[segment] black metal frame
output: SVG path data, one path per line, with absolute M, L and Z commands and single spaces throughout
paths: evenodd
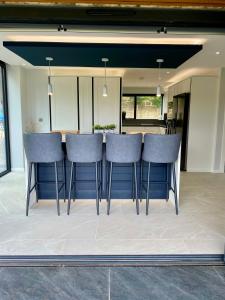
M 151 97 L 156 95 L 154 94 L 147 94 L 137 93 L 139 94 L 135 93 L 126 93 L 122 95 L 122 97 L 123 99 L 123 95 L 125 98 L 126 96 L 129 97 L 134 97 L 134 117 L 132 118 L 128 118 L 131 119 L 136 120 L 137 118 L 136 119 L 137 105 L 137 97 L 144 96 L 149 96 Z M 162 115 L 163 107 L 163 94 L 161 97 L 161 113 Z M 121 111 L 122 109 L 122 100 L 121 98 Z
M 94 162 L 95 166 L 95 174 L 96 194 L 96 207 L 97 215 L 99 215 L 99 202 L 101 202 L 102 196 L 102 161 L 96 161 L 98 162 Z M 73 200 L 75 203 L 76 189 L 76 182 L 78 181 L 76 178 L 76 162 L 71 162 L 70 172 L 69 191 L 68 196 L 67 215 L 71 214 L 70 213 L 71 201 L 71 195 L 72 191 L 74 192 L 74 196 Z
M 42 184 L 38 181 L 38 177 L 37 164 L 39 163 L 29 162 L 28 163 L 28 180 L 27 189 L 26 208 L 26 215 L 27 217 L 29 213 L 30 197 L 31 192 L 35 189 L 36 195 L 36 202 L 38 202 L 38 185 Z M 65 164 L 65 160 L 62 160 L 63 176 L 63 181 L 59 181 L 58 176 L 58 169 L 57 162 L 54 162 L 55 177 L 55 181 L 49 182 L 47 183 L 51 183 L 55 182 L 56 193 L 56 197 L 57 209 L 58 216 L 60 216 L 60 213 L 59 194 L 63 187 L 64 187 L 64 203 L 66 200 L 66 175 Z M 32 169 L 34 165 L 34 176 L 35 180 L 33 185 L 31 188 L 32 173 Z M 59 183 L 61 183 L 61 185 L 59 188 Z
M 80 131 L 80 102 L 79 87 L 79 77 L 77 77 L 77 114 L 78 122 L 77 120 L 78 126 L 78 131 Z
M 176 265 L 197 266 L 224 266 L 225 261 L 224 258 L 224 254 L 194 254 L 168 255 L 163 255 L 27 255 L 23 255 L 19 256 L 15 255 L 5 256 L 0 256 L 0 267 L 13 267 L 17 266 L 24 267 L 28 266 L 29 267 L 33 266 L 36 267 L 62 267 L 60 266 L 71 267 L 89 266 L 97 267 L 110 266 L 114 267 L 119 266 L 143 266 L 170 266 L 176 264 Z
M 0 177 L 10 172 L 11 172 L 11 167 L 10 150 L 10 146 L 9 127 L 9 121 L 8 104 L 7 85 L 6 65 L 4 62 L 0 61 L 0 65 L 2 78 L 3 99 L 4 119 L 4 125 L 5 141 L 6 161 L 6 170 L 2 172 L 0 172 Z

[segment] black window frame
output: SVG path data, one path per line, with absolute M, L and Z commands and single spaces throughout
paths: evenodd
M 3 103 L 4 121 L 5 137 L 6 157 L 6 170 L 2 172 L 0 172 L 0 177 L 4 176 L 5 175 L 10 172 L 11 172 L 11 167 L 10 148 L 10 143 L 9 124 L 9 114 L 8 103 L 7 84 L 7 77 L 6 64 L 2 61 L 0 59 L 0 64 L 2 79 L 3 99 Z
M 144 96 L 150 96 L 148 97 L 157 96 L 154 94 L 148 94 L 144 93 L 146 94 L 138 93 L 125 93 L 122 95 L 121 104 L 121 110 L 122 108 L 122 103 L 123 97 L 134 97 L 134 118 L 128 118 L 132 120 L 137 120 L 136 116 L 137 110 L 137 97 Z M 162 94 L 161 97 L 161 116 L 163 112 L 163 100 L 164 94 Z

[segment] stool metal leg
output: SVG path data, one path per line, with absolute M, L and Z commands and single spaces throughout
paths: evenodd
M 166 200 L 168 203 L 169 197 L 169 171 L 171 164 L 167 164 L 166 169 L 167 173 L 166 177 L 167 179 L 165 180 L 167 180 L 166 184 L 167 192 L 167 196 Z
M 76 164 L 74 161 L 73 166 L 73 173 L 72 182 L 74 197 L 73 198 L 73 202 L 75 202 L 76 198 L 75 200 L 76 192 Z
M 178 215 L 178 204 L 177 193 L 177 189 L 176 176 L 175 163 L 173 163 L 173 175 L 174 187 L 174 191 L 175 203 L 176 215 Z
M 134 168 L 132 164 L 132 193 L 133 203 L 135 200 L 135 179 Z
M 143 183 L 143 162 L 141 159 L 140 166 L 140 202 L 142 202 L 142 197 Z
M 150 161 L 148 164 L 148 168 L 147 183 L 147 187 L 146 202 L 146 215 L 148 215 L 149 207 L 149 193 L 150 179 Z
M 58 175 L 57 162 L 54 162 L 55 172 L 55 181 L 56 195 L 57 209 L 58 217 L 60 214 L 59 199 L 59 195 L 58 180 Z
M 28 179 L 27 190 L 27 194 L 26 209 L 26 216 L 28 216 L 29 209 L 30 197 L 30 190 L 31 184 L 32 168 L 32 163 L 29 163 L 28 172 Z
M 137 165 L 135 161 L 134 166 L 134 175 L 135 189 L 136 205 L 136 210 L 138 216 L 139 214 L 139 201 L 138 197 L 137 182 Z
M 113 164 L 114 163 L 110 162 L 110 166 L 109 177 L 108 190 L 107 209 L 107 213 L 109 216 L 110 210 L 111 194 L 111 192 L 112 178 L 112 174 Z
M 69 188 L 68 201 L 67 210 L 67 214 L 68 216 L 70 212 L 71 198 L 71 194 L 72 186 L 73 176 L 74 166 L 72 161 L 71 165 L 70 178 Z
M 99 164 L 99 181 L 100 191 L 99 200 L 101 203 L 102 195 L 102 161 L 100 161 Z
M 38 204 L 38 176 L 37 171 L 38 163 L 36 163 L 34 164 L 35 176 L 35 187 L 36 201 Z
M 98 175 L 99 171 L 98 173 L 99 169 L 98 162 L 96 162 L 95 165 L 95 173 L 96 189 L 96 203 L 97 215 L 99 215 L 99 173 Z
M 66 176 L 65 163 L 65 159 L 63 159 L 62 164 L 63 170 L 63 174 L 64 188 L 64 202 L 66 202 Z

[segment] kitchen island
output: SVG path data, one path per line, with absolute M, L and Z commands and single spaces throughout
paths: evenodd
M 155 199 L 170 199 L 171 181 L 171 167 L 167 164 L 155 164 L 151 163 L 150 190 L 150 198 Z M 133 187 L 132 180 L 133 176 L 131 164 L 115 164 L 112 180 L 112 184 L 111 199 L 133 199 Z M 76 184 L 76 192 L 72 197 L 79 199 L 95 199 L 96 195 L 95 186 L 95 165 L 87 163 L 85 164 L 76 164 L 76 170 L 75 177 L 77 181 Z M 53 181 L 54 179 L 54 164 L 46 164 L 40 163 L 37 167 L 37 179 L 39 183 L 37 191 L 39 199 L 55 199 L 55 185 Z M 106 146 L 103 142 L 103 160 L 101 170 L 102 168 L 102 197 L 103 199 L 107 197 L 107 176 L 108 166 L 105 157 L 105 152 Z M 66 199 L 68 196 L 70 169 L 71 164 L 66 157 L 66 146 L 64 142 L 62 144 L 65 155 L 66 177 L 65 175 L 66 187 Z M 138 163 L 137 168 L 138 192 L 139 197 L 141 197 L 140 184 L 141 173 L 140 170 L 140 163 Z M 59 180 L 63 180 L 62 162 L 58 163 Z M 143 163 L 143 176 L 144 182 L 147 178 L 147 164 Z M 60 192 L 60 199 L 64 198 L 63 188 Z M 145 198 L 145 189 L 142 189 L 142 197 Z M 166 184 L 168 180 L 169 184 Z

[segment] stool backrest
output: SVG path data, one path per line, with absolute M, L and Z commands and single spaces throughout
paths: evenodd
M 68 160 L 72 161 L 73 162 L 88 163 L 97 162 L 101 160 L 102 160 L 102 154 L 103 136 L 100 132 L 95 134 L 67 134 L 66 137 L 66 142 L 67 156 Z
M 64 154 L 62 148 L 62 137 L 60 133 L 26 133 L 23 135 L 24 139 L 24 146 L 27 159 L 29 162 L 46 163 L 61 161 L 64 157 Z
M 111 162 L 120 163 L 130 163 L 137 162 L 140 160 L 141 156 L 142 138 L 142 134 L 113 134 L 110 133 L 106 135 L 106 160 Z
M 181 138 L 180 134 L 163 135 L 155 134 L 145 134 L 144 139 L 144 148 L 143 152 L 142 157 L 143 160 L 148 162 L 163 163 L 172 163 L 176 161 L 177 160 L 180 146 Z

